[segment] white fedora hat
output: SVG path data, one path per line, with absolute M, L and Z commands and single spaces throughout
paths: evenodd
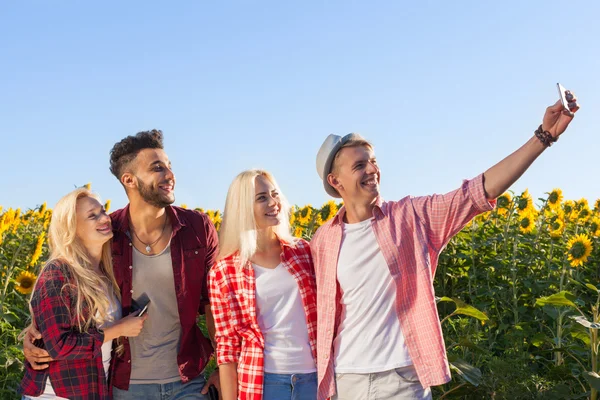
M 333 161 L 337 153 L 345 143 L 352 139 L 364 140 L 364 138 L 358 134 L 354 133 L 350 133 L 342 137 L 331 133 L 325 140 L 318 151 L 316 162 L 317 172 L 322 180 L 326 192 L 333 197 L 337 198 L 341 198 L 340 194 L 327 182 L 327 177 L 331 171 Z

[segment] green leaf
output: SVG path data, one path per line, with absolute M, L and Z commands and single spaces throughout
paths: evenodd
M 440 298 L 439 298 L 438 302 L 452 302 L 456 304 L 456 308 L 452 315 L 460 314 L 469 316 L 477 319 L 481 321 L 485 321 L 489 320 L 486 314 L 474 307 L 466 304 L 462 300 L 454 298 L 450 298 L 445 296 Z
M 479 368 L 474 367 L 465 361 L 458 358 L 454 358 L 449 364 L 451 369 L 458 373 L 461 378 L 474 386 L 478 386 L 481 382 L 482 374 Z
M 535 346 L 535 347 L 539 347 L 545 343 L 551 342 L 550 341 L 550 340 L 544 333 L 540 332 L 537 332 L 530 340 L 531 344 Z
M 600 290 L 595 286 L 589 283 L 588 283 L 584 285 L 586 286 L 586 287 L 596 292 L 596 293 L 600 292 Z
M 600 375 L 592 371 L 585 371 L 587 372 L 583 372 L 582 376 L 586 379 L 591 386 L 593 388 L 599 391 L 600 391 Z
M 567 291 L 561 291 L 561 292 L 554 294 L 550 296 L 538 298 L 536 301 L 536 306 L 544 306 L 548 305 L 555 306 L 562 306 L 577 307 L 573 301 L 577 298 L 573 294 Z
M 1 315 L 0 318 L 4 319 L 7 322 L 11 324 L 17 321 L 18 319 L 17 315 L 11 312 L 8 312 Z
M 570 335 L 574 338 L 583 341 L 586 346 L 589 346 L 591 341 L 589 332 L 586 328 L 579 324 L 573 324 L 571 328 Z

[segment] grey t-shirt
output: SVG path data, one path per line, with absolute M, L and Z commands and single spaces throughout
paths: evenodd
M 139 336 L 130 338 L 131 358 L 132 365 L 130 383 L 135 384 L 146 384 L 150 383 L 163 384 L 180 380 L 177 358 L 180 343 L 181 329 L 177 303 L 170 247 L 170 243 L 161 254 L 149 256 L 143 254 L 133 247 L 133 274 L 132 297 L 134 309 L 141 309 L 150 301 L 147 313 L 148 317 Z

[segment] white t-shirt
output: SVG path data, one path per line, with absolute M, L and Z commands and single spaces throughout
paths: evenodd
M 111 291 L 108 314 L 111 320 L 106 322 L 99 327 L 102 328 L 106 328 L 112 325 L 122 318 L 122 311 L 120 302 L 113 292 Z M 49 376 L 46 380 L 46 385 L 44 391 L 40 396 L 35 397 L 23 395 L 23 398 L 30 400 L 68 400 L 68 399 L 57 396 L 54 391 L 50 381 Z M 102 344 L 101 348 L 102 354 L 102 358 L 106 379 L 108 379 L 108 371 L 110 366 L 112 349 L 112 341 L 109 341 Z
M 370 373 L 381 372 L 413 364 L 404 340 L 396 309 L 396 285 L 377 242 L 372 226 L 372 218 L 368 220 L 353 224 L 344 224 L 344 230 L 337 268 L 337 277 L 342 293 L 341 302 L 342 312 L 337 335 L 334 341 L 335 373 Z
M 290 374 L 316 372 L 316 367 L 312 354 L 309 340 L 306 316 L 297 282 L 283 264 L 279 264 L 276 268 L 270 269 L 252 264 L 255 273 L 257 320 L 265 341 L 264 358 L 264 371 L 268 373 Z

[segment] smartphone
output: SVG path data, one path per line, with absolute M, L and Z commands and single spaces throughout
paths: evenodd
M 218 391 L 215 386 L 210 385 L 208 393 L 209 400 L 219 400 L 219 395 Z
M 572 116 L 574 115 L 570 110 L 568 106 L 568 102 L 566 98 L 566 89 L 559 83 L 557 83 L 557 87 L 559 92 L 560 99 L 564 108 L 565 112 Z
M 138 315 L 138 317 L 139 317 L 143 316 L 146 312 L 149 306 L 150 302 L 148 302 L 142 309 Z

